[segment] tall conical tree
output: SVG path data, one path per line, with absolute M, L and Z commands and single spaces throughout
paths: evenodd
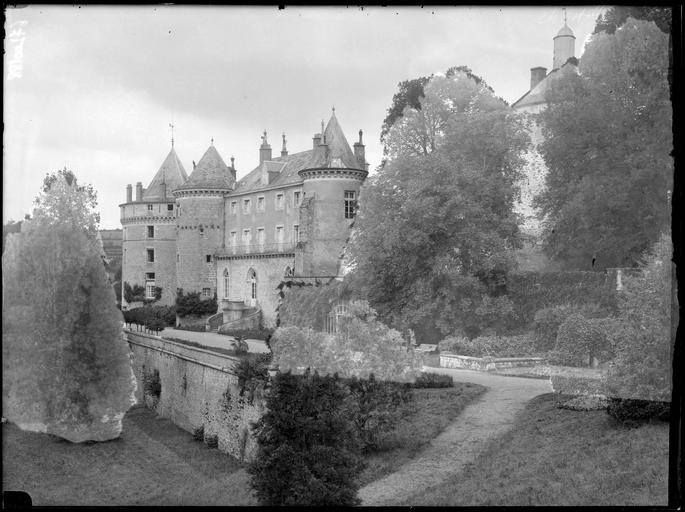
M 12 235 L 3 254 L 3 302 L 12 306 L 3 310 L 3 415 L 23 428 L 51 433 L 75 442 L 112 439 L 119 436 L 122 428 L 121 419 L 130 406 L 135 385 L 128 348 L 123 338 L 121 314 L 116 307 L 114 292 L 107 279 L 96 237 L 97 233 L 96 195 L 91 186 L 79 186 L 72 172 L 65 170 L 46 176 L 42 193 L 37 198 L 33 219 L 23 224 L 21 233 Z

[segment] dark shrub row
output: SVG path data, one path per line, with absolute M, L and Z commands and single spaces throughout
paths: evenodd
M 162 331 L 165 327 L 174 325 L 176 317 L 174 306 L 144 306 L 139 308 L 123 311 L 124 321 L 130 328 L 133 324 L 137 325 L 139 329 L 142 327 L 147 330 L 157 332 Z
M 607 413 L 617 421 L 630 426 L 635 426 L 640 423 L 647 421 L 653 418 L 662 421 L 669 421 L 670 417 L 670 402 L 665 402 L 620 398 L 610 398 L 607 409 Z
M 447 388 L 455 386 L 451 375 L 438 374 L 433 372 L 426 372 L 419 375 L 413 385 L 416 388 Z
M 177 290 L 176 305 L 176 312 L 179 317 L 183 318 L 187 316 L 199 316 L 215 314 L 218 308 L 217 300 L 216 296 L 210 299 L 202 299 L 200 292 L 191 292 L 184 294 L 182 289 Z

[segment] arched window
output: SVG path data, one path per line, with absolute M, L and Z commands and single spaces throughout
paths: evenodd
M 284 277 L 289 278 L 289 277 L 293 277 L 294 274 L 293 271 L 290 266 L 287 266 L 285 270 Z
M 254 269 L 250 268 L 247 275 L 247 281 L 250 287 L 250 293 L 251 305 L 255 306 L 257 298 L 257 275 Z
M 224 291 L 224 298 L 228 300 L 229 294 L 229 274 L 228 269 L 224 269 L 223 275 Z

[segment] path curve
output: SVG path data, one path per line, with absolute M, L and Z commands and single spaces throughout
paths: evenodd
M 395 472 L 360 489 L 359 494 L 364 506 L 421 505 L 417 503 L 406 503 L 413 495 L 448 479 L 459 472 L 479 454 L 488 440 L 504 433 L 511 428 L 516 413 L 522 409 L 529 400 L 541 394 L 552 392 L 550 380 L 510 377 L 476 371 L 439 368 L 426 368 L 432 372 L 452 375 L 455 382 L 472 382 L 490 388 L 477 401 L 467 406 L 455 420 L 414 459 Z

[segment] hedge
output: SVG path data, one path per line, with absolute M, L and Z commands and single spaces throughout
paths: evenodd
M 416 388 L 447 388 L 455 386 L 451 375 L 440 374 L 432 372 L 427 372 L 419 375 L 413 385 Z
M 612 347 L 609 340 L 611 333 L 616 327 L 614 319 L 589 319 L 579 314 L 572 314 L 559 326 L 555 348 L 555 352 L 563 365 L 581 367 L 590 365 L 595 357 L 600 363 L 610 361 L 614 354 Z
M 197 317 L 205 315 L 211 315 L 217 313 L 218 305 L 216 295 L 210 299 L 202 299 L 200 293 L 201 292 L 191 292 L 184 294 L 182 289 L 177 290 L 176 305 L 176 313 L 181 318 L 192 315 Z

